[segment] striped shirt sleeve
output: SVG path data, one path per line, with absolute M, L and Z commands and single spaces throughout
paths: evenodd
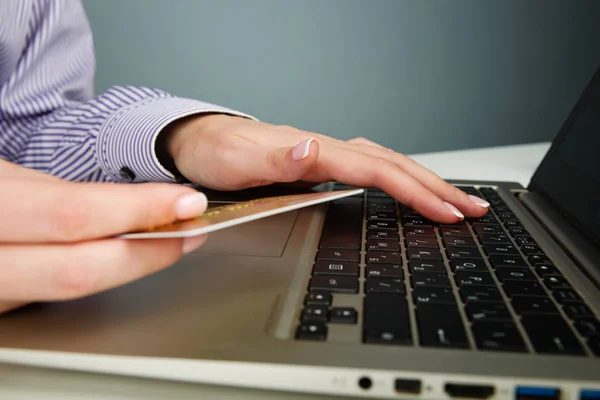
M 173 182 L 175 177 L 159 163 L 155 150 L 155 144 L 160 131 L 171 122 L 186 116 L 208 112 L 218 112 L 253 118 L 246 114 L 208 103 L 175 97 L 161 90 L 127 86 L 116 86 L 93 98 L 92 90 L 95 62 L 91 31 L 82 6 L 78 0 L 9 0 L 0 3 L 0 25 L 7 29 L 0 29 L 0 158 L 72 181 L 93 181 L 120 182 L 124 180 L 118 172 L 125 167 L 132 171 L 135 177 L 134 182 L 156 181 Z

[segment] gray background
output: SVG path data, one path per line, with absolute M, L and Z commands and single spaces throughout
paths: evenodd
M 600 61 L 600 1 L 536 1 L 508 0 L 498 1 L 306 0 L 86 0 L 85 5 L 95 36 L 98 61 L 96 88 L 99 92 L 113 85 L 129 84 L 156 87 L 184 97 L 196 98 L 248 112 L 265 121 L 290 125 L 344 139 L 363 136 L 407 153 L 551 140 Z

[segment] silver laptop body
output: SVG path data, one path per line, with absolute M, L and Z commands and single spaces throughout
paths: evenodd
M 364 196 L 286 213 L 213 233 L 205 245 L 170 268 L 136 282 L 88 298 L 60 303 L 30 305 L 0 317 L 0 361 L 22 364 L 187 381 L 338 395 L 386 398 L 593 399 L 600 399 L 600 233 L 600 163 L 596 154 L 600 148 L 600 75 L 598 71 L 562 128 L 528 189 L 514 183 L 457 181 L 453 183 L 494 203 L 485 220 L 452 227 L 432 225 L 377 190 L 368 190 Z M 274 189 L 264 188 L 232 193 L 208 193 L 213 204 L 275 194 Z M 345 244 L 349 203 L 358 214 L 358 248 Z M 334 184 L 325 184 L 318 190 L 332 190 Z

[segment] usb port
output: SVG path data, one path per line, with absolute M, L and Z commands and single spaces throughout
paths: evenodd
M 582 389 L 580 393 L 579 400 L 600 400 L 600 389 Z
M 405 379 L 397 378 L 394 383 L 395 391 L 399 393 L 404 393 L 419 394 L 421 391 L 421 384 L 422 386 L 421 380 L 415 379 Z
M 522 386 L 518 386 L 516 390 L 516 400 L 560 400 L 560 389 L 553 387 L 538 387 Z

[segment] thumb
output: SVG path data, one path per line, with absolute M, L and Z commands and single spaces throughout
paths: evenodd
M 317 161 L 319 152 L 319 144 L 314 138 L 310 138 L 299 143 L 291 148 L 277 148 L 270 151 L 267 155 L 267 159 L 268 163 L 267 167 L 269 180 L 280 182 L 291 182 L 299 180 L 310 171 Z

